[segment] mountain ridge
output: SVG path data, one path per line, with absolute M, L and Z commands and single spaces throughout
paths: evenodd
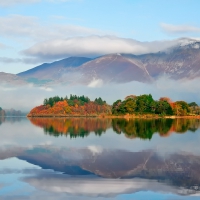
M 87 85 L 94 80 L 99 80 L 105 83 L 122 83 L 134 81 L 149 83 L 164 75 L 172 79 L 178 80 L 185 79 L 194 79 L 200 77 L 200 41 L 192 39 L 183 38 L 179 40 L 178 44 L 161 52 L 144 54 L 138 55 L 121 53 L 109 54 L 97 57 L 98 58 L 76 57 L 71 57 L 50 63 L 45 63 L 29 70 L 17 74 L 13 80 L 17 79 L 42 85 L 53 84 L 82 84 Z

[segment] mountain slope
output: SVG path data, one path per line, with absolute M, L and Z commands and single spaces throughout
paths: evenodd
M 179 43 L 169 49 L 162 52 L 139 55 L 127 54 L 114 54 L 106 55 L 93 59 L 81 57 L 73 57 L 52 63 L 48 64 L 44 64 L 17 75 L 21 77 L 26 78 L 26 80 L 33 79 L 38 79 L 43 84 L 50 79 L 51 83 L 74 84 L 88 84 L 95 80 L 99 80 L 105 83 L 113 82 L 118 83 L 134 81 L 145 82 L 150 82 L 164 75 L 176 80 L 183 79 L 192 79 L 200 77 L 200 41 L 184 38 L 179 40 Z
M 8 73 L 0 72 L 0 84 L 16 85 L 23 85 L 27 83 L 23 80 L 24 79 L 16 75 Z
M 73 68 L 79 67 L 81 65 L 91 60 L 90 58 L 82 57 L 71 57 L 58 61 L 56 61 L 52 63 L 45 63 L 32 69 L 26 71 L 18 74 L 17 75 L 24 78 L 29 78 L 46 79 L 55 79 L 59 77 L 63 72 L 64 71 L 69 71 Z
M 130 57 L 135 59 L 142 63 L 146 68 L 151 76 L 155 79 L 159 76 L 165 74 L 174 79 L 184 79 L 182 78 L 192 79 L 200 76 L 200 42 L 193 42 L 192 44 L 182 45 L 177 46 L 170 50 L 165 52 L 161 52 L 152 54 L 146 54 L 137 56 L 131 55 L 123 55 L 126 57 Z
M 146 69 L 141 63 L 141 65 L 136 61 L 133 59 L 127 58 L 123 56 L 120 54 L 114 54 L 110 55 L 106 55 L 93 60 L 84 64 L 78 68 L 79 71 L 82 75 L 82 79 L 84 82 L 88 82 L 95 79 L 99 79 L 104 81 L 105 82 L 114 82 L 118 83 L 123 82 L 138 81 L 143 82 L 147 82 L 151 81 L 151 78 Z

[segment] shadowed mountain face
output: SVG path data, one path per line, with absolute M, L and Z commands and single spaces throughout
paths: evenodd
M 161 76 L 165 75 L 173 79 L 193 79 L 200 76 L 200 42 L 193 40 L 188 40 L 188 43 L 182 43 L 172 48 L 162 52 L 141 55 L 123 54 L 114 54 L 106 55 L 93 59 L 81 57 L 73 57 L 52 63 L 48 64 L 43 64 L 30 70 L 18 74 L 18 76 L 25 78 L 27 81 L 36 82 L 38 81 L 43 84 L 48 82 L 59 83 L 75 83 L 88 84 L 95 80 L 99 80 L 105 83 L 113 82 L 118 83 L 134 81 L 145 82 L 151 82 Z
M 87 62 L 91 60 L 90 58 L 80 57 L 71 57 L 62 60 L 51 63 L 45 63 L 32 69 L 26 71 L 18 74 L 18 76 L 22 77 L 31 82 L 36 82 L 39 80 L 45 80 L 45 82 L 50 82 L 48 81 L 56 80 L 61 78 L 63 74 L 73 71 L 73 68 L 76 68 Z

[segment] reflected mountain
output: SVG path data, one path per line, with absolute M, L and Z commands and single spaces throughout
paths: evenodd
M 24 160 L 31 164 L 40 166 L 43 169 L 51 169 L 55 171 L 70 175 L 83 176 L 78 178 L 81 178 L 84 182 L 84 175 L 94 175 L 105 179 L 127 179 L 139 178 L 153 181 L 156 180 L 159 182 L 164 183 L 178 187 L 182 187 L 193 191 L 200 190 L 200 156 L 187 153 L 186 152 L 182 153 L 181 152 L 166 154 L 160 154 L 157 150 L 153 150 L 134 152 L 130 152 L 122 150 L 117 150 L 105 149 L 98 147 L 90 147 L 82 149 L 76 148 L 58 148 L 54 146 L 38 146 L 30 149 L 26 148 L 27 149 L 13 149 L 3 150 L 4 160 L 7 154 L 7 158 L 16 157 L 21 160 Z M 42 177 L 38 176 L 37 183 L 39 184 L 40 181 Z M 65 179 L 63 175 L 59 175 L 61 180 Z M 0 158 L 2 153 L 0 150 Z M 47 176 L 45 180 L 49 180 Z M 33 181 L 33 178 L 28 179 Z M 58 182 L 57 180 L 54 185 Z M 87 181 L 88 176 L 86 176 Z
M 123 133 L 127 138 L 131 139 L 135 138 L 146 139 L 152 139 L 153 135 L 157 133 L 162 137 L 167 137 L 174 133 L 184 133 L 188 131 L 188 130 L 194 132 L 199 128 L 200 124 L 200 119 L 128 119 L 123 119 L 115 118 L 117 119 L 103 118 L 30 118 L 31 123 L 44 129 L 44 133 L 53 136 L 57 137 L 63 135 L 71 137 L 69 138 L 83 137 L 87 137 L 90 133 L 94 133 L 96 135 L 101 136 L 108 129 L 112 127 L 114 132 L 118 134 Z

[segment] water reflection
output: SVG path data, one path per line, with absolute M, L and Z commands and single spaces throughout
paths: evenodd
M 27 119 L 25 118 L 27 117 L 16 117 L 13 116 L 9 117 L 0 117 L 0 126 L 1 124 L 6 122 L 7 123 L 13 123 L 11 124 L 15 123 L 20 122 Z
M 200 120 L 198 119 L 138 119 L 113 119 L 105 118 L 102 119 L 96 118 L 40 118 L 30 118 L 30 121 L 35 125 L 40 127 L 44 129 L 45 134 L 47 134 L 58 137 L 58 136 L 63 135 L 69 136 L 71 138 L 82 137 L 86 137 L 92 132 L 99 136 L 106 132 L 106 130 L 112 127 L 114 132 L 118 134 L 122 133 L 128 138 L 133 139 L 131 138 L 151 139 L 155 133 L 159 133 L 160 137 L 167 137 L 173 133 L 173 132 L 178 133 L 184 133 L 188 131 L 188 130 L 194 132 L 199 128 L 200 124 Z
M 1 116 L 0 117 L 0 126 L 4 121 L 5 123 L 5 117 Z
M 97 197 L 101 199 L 146 199 L 146 195 L 149 199 L 169 199 L 168 194 L 173 195 L 173 199 L 184 198 L 177 195 L 185 195 L 185 199 L 193 199 L 193 195 L 200 196 L 200 170 L 199 129 L 200 121 L 195 119 L 191 120 L 187 119 L 156 119 L 152 120 L 132 119 L 113 119 L 81 118 L 32 118 L 30 121 L 24 118 L 18 119 L 16 118 L 10 119 L 5 118 L 0 128 L 0 199 L 8 196 L 13 199 L 96 199 Z M 86 139 L 78 138 L 71 140 L 70 137 L 84 137 L 90 135 Z M 151 196 L 147 191 L 155 193 Z M 60 137 L 63 135 L 69 136 L 66 138 Z M 139 193 L 144 195 L 141 197 L 137 196 Z M 133 138 L 140 138 L 142 139 L 129 140 Z M 17 189 L 13 193 L 13 187 Z M 159 197 L 155 198 L 156 193 Z M 96 137 L 100 135 L 103 137 Z
M 30 171 L 24 170 L 17 173 L 37 173 L 34 176 L 23 179 L 35 187 L 42 188 L 48 191 L 56 187 L 60 191 L 82 195 L 86 193 L 93 193 L 94 191 L 90 187 L 104 184 L 119 188 L 121 184 L 122 188 L 132 186 L 133 192 L 137 189 L 149 189 L 162 187 L 162 183 L 173 186 L 174 193 L 180 193 L 179 189 L 189 191 L 186 195 L 200 191 L 200 156 L 179 152 L 170 154 L 161 155 L 158 151 L 152 150 L 136 152 L 131 152 L 120 150 L 98 149 L 90 148 L 90 147 L 82 149 L 72 148 L 62 148 L 40 146 L 32 148 L 15 149 L 12 156 L 10 149 L 8 151 L 4 151 L 4 159 L 7 154 L 7 158 L 16 157 L 29 163 L 34 166 L 36 165 L 44 169 L 52 169 L 55 173 L 35 170 Z M 139 188 L 133 186 L 138 184 L 135 179 L 140 178 L 143 183 Z M 83 190 L 76 186 L 80 186 L 85 184 L 89 186 Z M 8 169 L 0 172 L 0 174 L 9 173 Z M 56 172 L 63 172 L 71 177 L 63 175 Z M 150 186 L 155 180 L 154 185 Z M 126 187 L 122 185 L 126 183 Z M 109 189 L 105 191 L 109 193 Z
M 30 118 L 30 120 L 33 124 L 42 128 L 43 128 L 45 133 L 51 135 L 55 136 L 64 135 L 68 135 L 72 138 L 79 137 L 84 137 L 88 136 L 90 132 L 94 132 L 96 136 L 97 135 L 100 135 L 106 132 L 107 129 L 111 127 L 111 120 L 109 119 L 86 118 L 85 118 Z

